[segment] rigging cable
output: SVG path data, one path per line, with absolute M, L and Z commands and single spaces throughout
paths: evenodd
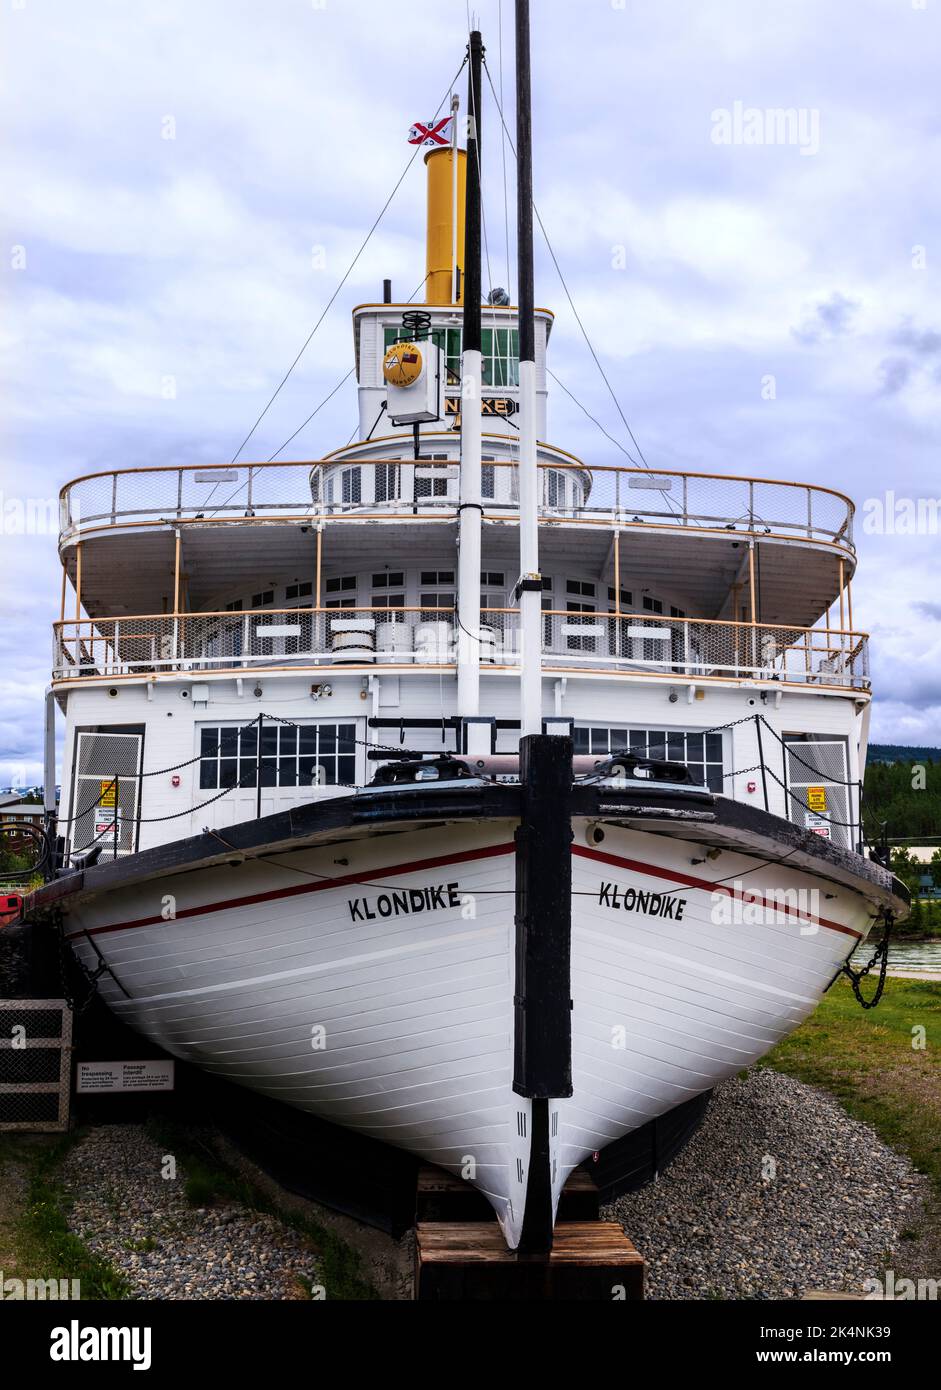
M 303 345 L 263 409 L 230 460 L 234 464 L 291 375 L 341 291 L 410 170 L 422 146 L 417 144 L 400 176 L 348 267 Z M 468 59 L 466 55 L 438 104 L 432 119 L 436 118 L 447 100 Z
M 606 374 L 583 322 L 576 308 L 553 247 L 538 209 L 534 201 L 533 211 L 567 300 L 591 355 L 621 419 L 644 467 L 651 468 L 632 430 L 609 379 Z M 485 57 L 483 64 L 511 151 L 516 158 L 515 146 L 507 128 L 501 104 Z

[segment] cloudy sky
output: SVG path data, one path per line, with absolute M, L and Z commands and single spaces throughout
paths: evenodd
M 407 7 L 375 0 L 6 0 L 0 21 L 3 54 L 4 426 L 0 464 L 0 785 L 40 777 L 42 699 L 60 590 L 54 533 L 34 513 L 70 477 L 111 467 L 228 460 L 291 361 L 407 162 L 407 126 L 432 114 L 463 56 L 468 14 L 463 0 Z M 651 465 L 801 479 L 847 490 L 862 510 L 868 498 L 938 498 L 941 367 L 941 119 L 937 99 L 941 0 L 534 0 L 536 198 L 576 303 Z M 859 525 L 855 620 L 874 635 L 875 739 L 941 745 L 941 574 L 938 534 L 885 534 Z M 320 331 L 245 456 L 268 457 L 351 365 L 350 307 L 377 296 L 384 275 L 405 298 L 423 279 L 423 170 L 418 159 Z M 626 436 L 540 246 L 536 300 L 559 310 L 550 365 L 619 440 Z M 488 244 L 493 283 L 507 284 L 502 155 L 492 106 L 484 145 Z M 557 392 L 550 413 L 550 438 L 598 464 L 624 461 L 614 446 Z M 356 416 L 351 383 L 293 443 L 287 457 L 313 458 L 349 438 Z M 802 117 L 791 141 L 745 142 L 748 109 L 795 109 Z M 476 0 L 492 73 L 500 81 L 500 0 Z M 504 83 L 512 106 L 512 0 L 502 0 Z M 19 521 L 27 498 L 35 505 L 27 535 Z

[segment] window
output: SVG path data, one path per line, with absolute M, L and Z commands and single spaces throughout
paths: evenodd
M 298 599 L 306 597 L 311 597 L 313 590 L 311 582 L 304 582 L 290 585 L 286 587 L 285 594 L 286 601 Z
M 357 504 L 361 502 L 361 469 L 357 467 L 344 470 L 341 475 L 341 501 L 346 504 Z
M 504 328 L 482 329 L 481 339 L 482 357 L 482 381 L 484 386 L 495 387 L 515 387 L 519 385 L 519 337 L 517 329 Z
M 257 609 L 272 604 L 274 600 L 274 591 L 269 589 L 252 595 L 251 605 L 253 609 Z
M 567 634 L 566 641 L 566 648 L 570 651 L 576 651 L 595 652 L 596 633 L 582 637 Z M 566 604 L 566 611 L 571 614 L 581 613 L 588 614 L 595 614 L 595 604 L 568 600 Z M 587 618 L 583 620 L 577 618 L 567 620 L 567 626 L 580 625 L 595 626 L 594 621 Z
M 621 589 L 620 592 L 620 603 L 616 605 L 619 609 L 623 610 L 632 606 L 633 601 L 631 592 Z M 616 604 L 617 590 L 613 587 L 608 587 L 608 600 L 610 605 L 614 606 Z
M 302 787 L 316 785 L 353 785 L 356 777 L 355 723 L 341 724 L 263 724 L 261 731 L 261 784 L 270 787 Z M 230 787 L 255 788 L 259 755 L 257 724 L 246 727 L 226 726 L 203 727 L 200 732 L 200 789 L 219 790 Z
M 243 607 L 243 601 L 239 599 L 226 604 L 225 606 L 225 610 L 231 612 L 242 611 Z
M 594 599 L 596 592 L 596 588 L 595 584 L 590 582 L 569 580 L 566 586 L 566 591 L 568 595 L 580 596 Z
M 399 609 L 404 608 L 405 604 L 404 584 L 405 580 L 404 572 L 394 572 L 390 571 L 372 575 L 373 588 L 378 591 L 371 594 L 371 607 L 381 609 Z
M 481 571 L 481 583 L 482 587 L 494 587 L 502 590 L 505 586 L 505 572 L 493 572 Z
M 437 467 L 421 469 L 418 465 L 422 462 L 429 464 L 442 463 L 450 461 L 448 454 L 432 454 L 416 463 L 414 488 L 416 500 L 428 498 L 448 496 L 452 478 L 457 478 L 457 470 L 441 467 Z
M 376 464 L 374 468 L 375 486 L 375 501 L 380 502 L 397 500 L 399 493 L 398 479 L 399 475 L 398 465 L 392 464 Z
M 481 495 L 482 499 L 495 499 L 495 468 L 494 463 L 484 461 L 481 467 Z
M 327 595 L 324 605 L 327 609 L 350 609 L 356 607 L 357 576 L 353 575 L 331 577 L 326 580 L 324 587 Z
M 429 610 L 453 609 L 455 602 L 455 573 L 452 569 L 420 572 L 420 581 L 422 589 L 419 595 L 419 607 Z
M 563 508 L 568 504 L 567 479 L 563 471 L 555 469 L 550 469 L 545 471 L 545 487 L 546 505 L 551 508 Z
M 659 614 L 663 614 L 663 601 L 645 594 L 642 599 L 642 606 L 645 611 Z
M 591 726 L 577 726 L 574 731 L 574 750 L 576 754 L 605 755 L 625 749 L 638 757 L 672 761 L 686 765 L 697 782 L 704 782 L 712 791 L 721 793 L 723 786 L 723 747 L 721 734 L 689 731 L 639 730 Z

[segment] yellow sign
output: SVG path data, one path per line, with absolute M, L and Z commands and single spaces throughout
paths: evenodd
M 116 792 L 117 788 L 115 780 L 110 779 L 100 783 L 100 795 L 98 804 L 101 806 L 112 807 L 116 806 Z
M 408 342 L 399 342 L 392 345 L 386 352 L 383 363 L 383 377 L 389 386 L 408 387 L 418 380 L 422 370 L 423 361 L 421 352 L 416 344 Z
M 812 786 L 807 788 L 807 801 L 808 809 L 815 812 L 826 812 L 827 808 L 826 797 L 826 790 L 824 786 Z

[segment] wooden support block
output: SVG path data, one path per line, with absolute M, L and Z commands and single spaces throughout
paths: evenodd
M 598 1221 L 600 1206 L 600 1191 L 588 1173 L 581 1169 L 575 1169 L 570 1175 L 561 1193 L 557 1215 L 557 1222 L 577 1222 Z
M 564 1300 L 633 1301 L 643 1298 L 644 1260 L 615 1222 L 566 1222 L 555 1227 L 553 1250 L 548 1258 L 519 1256 L 507 1249 L 497 1223 L 435 1222 L 418 1224 L 416 1235 L 416 1298 L 421 1301 L 473 1300 L 502 1301 Z
M 418 1223 L 436 1221 L 455 1222 L 460 1221 L 487 1222 L 496 1220 L 492 1207 L 483 1195 L 467 1181 L 436 1167 L 426 1166 L 419 1169 L 416 1199 L 416 1219 Z M 577 1168 L 569 1177 L 561 1194 L 557 1216 L 558 1221 L 591 1221 L 599 1219 L 600 1192 L 587 1172 Z

